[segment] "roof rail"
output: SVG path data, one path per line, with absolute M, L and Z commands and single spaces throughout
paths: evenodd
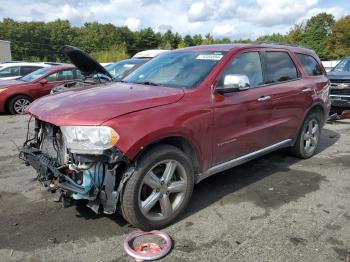
M 296 44 L 292 44 L 283 42 L 259 42 L 256 44 L 265 44 L 278 45 L 285 46 L 296 47 L 305 48 L 304 46 Z

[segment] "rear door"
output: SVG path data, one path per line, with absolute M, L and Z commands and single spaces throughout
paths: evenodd
M 269 121 L 271 116 L 272 104 L 268 96 L 270 92 L 269 87 L 263 87 L 263 75 L 260 54 L 257 50 L 251 50 L 239 54 L 233 58 L 219 78 L 217 86 L 222 85 L 225 76 L 232 74 L 247 75 L 251 86 L 248 90 L 230 93 L 213 95 L 214 111 L 213 151 L 213 160 L 214 164 L 227 161 L 268 146 L 271 142 L 271 129 L 269 125 Z
M 296 65 L 297 62 L 293 54 L 286 50 L 267 50 L 263 52 L 262 58 L 266 85 L 270 87 L 270 95 L 272 99 L 272 106 L 273 108 L 271 116 L 270 125 L 274 128 L 272 129 L 273 137 L 273 144 L 284 140 L 294 138 L 298 130 L 301 121 L 306 111 L 312 105 L 312 93 L 314 89 L 310 82 L 303 79 L 300 71 Z

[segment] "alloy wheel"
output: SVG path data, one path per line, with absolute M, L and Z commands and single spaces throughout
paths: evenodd
M 19 98 L 21 99 L 16 100 L 13 106 L 16 113 L 19 114 L 24 114 L 27 107 L 29 106 L 30 102 L 29 100 L 24 98 Z
M 157 221 L 169 218 L 180 206 L 184 200 L 186 194 L 188 177 L 182 164 L 175 160 L 165 160 L 156 164 L 148 171 L 143 180 L 139 192 L 139 207 L 143 215 L 148 219 L 152 221 Z
M 303 140 L 304 144 L 304 149 L 307 154 L 312 154 L 316 149 L 318 144 L 319 136 L 320 129 L 317 120 L 313 119 L 311 119 L 306 126 L 304 130 Z

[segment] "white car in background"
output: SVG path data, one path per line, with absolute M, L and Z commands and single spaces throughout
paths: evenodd
M 132 58 L 148 58 L 150 59 L 155 57 L 163 53 L 169 52 L 169 50 L 155 49 L 151 50 L 149 50 L 141 51 L 135 54 Z
M 38 63 L 15 62 L 7 62 L 5 63 L 0 63 L 0 80 L 11 80 L 19 78 L 29 74 L 41 68 L 50 66 L 52 65 L 42 63 L 38 64 Z

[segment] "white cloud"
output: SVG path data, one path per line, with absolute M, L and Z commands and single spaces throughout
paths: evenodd
M 212 31 L 212 32 L 215 37 L 221 37 L 219 38 L 226 37 L 231 38 L 235 33 L 235 27 L 231 24 L 224 24 L 220 25 L 215 25 Z
M 308 11 L 307 15 L 303 18 L 306 19 L 311 18 L 311 17 L 316 15 L 320 13 L 327 12 L 325 13 L 331 14 L 337 19 L 338 19 L 348 14 L 349 12 L 342 7 L 338 6 L 334 6 L 336 7 L 324 8 L 314 8 Z
M 239 13 L 240 17 L 246 17 L 248 21 L 254 22 L 259 24 L 263 26 L 271 26 L 281 24 L 289 25 L 292 24 L 301 17 L 305 16 L 310 8 L 311 8 L 317 4 L 318 0 L 292 0 L 294 1 L 286 0 L 256 0 L 257 6 L 249 7 L 243 7 L 239 8 Z
M 141 25 L 141 20 L 137 18 L 130 17 L 125 20 L 124 25 L 128 27 L 130 30 L 135 31 L 139 30 Z
M 204 2 L 194 2 L 196 3 L 192 3 L 189 9 L 188 14 L 188 19 L 190 22 L 194 22 L 205 21 L 209 20 L 213 13 L 213 11 L 209 5 Z

